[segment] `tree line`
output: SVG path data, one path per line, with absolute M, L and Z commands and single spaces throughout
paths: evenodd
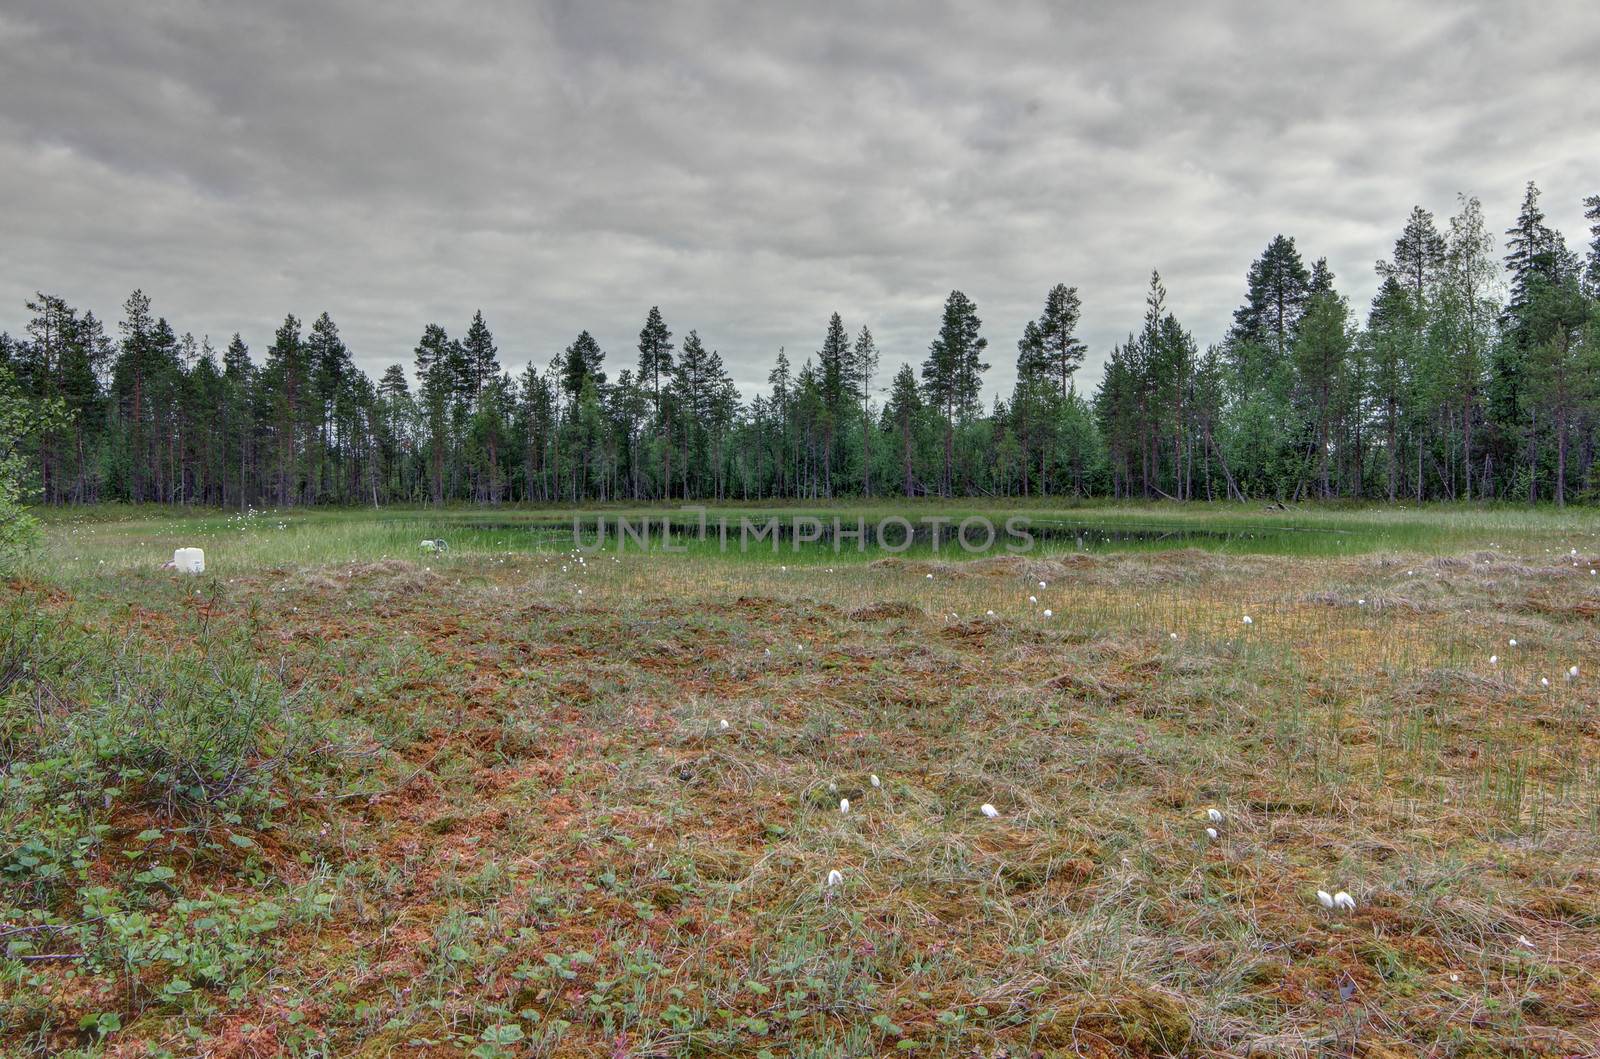
M 601 345 L 585 330 L 546 364 L 508 373 L 481 311 L 454 338 L 440 323 L 425 326 L 406 367 L 394 363 L 375 382 L 357 367 L 332 318 L 287 316 L 258 361 L 236 333 L 223 349 L 172 328 L 140 290 L 129 296 L 114 329 L 55 295 L 37 294 L 23 336 L 0 335 L 0 370 L 23 398 L 60 412 L 18 445 L 34 499 L 53 505 L 111 500 L 225 506 L 435 502 L 824 498 L 848 495 L 1087 496 L 1260 499 L 1353 498 L 1555 501 L 1600 496 L 1600 195 L 1585 200 L 1590 242 L 1580 254 L 1549 224 L 1531 182 L 1500 254 L 1477 199 L 1463 196 L 1442 225 L 1422 206 L 1411 210 L 1388 258 L 1375 263 L 1381 286 L 1361 320 L 1323 258 L 1307 265 L 1293 238 L 1276 236 L 1250 266 L 1230 332 L 1203 351 L 1172 312 L 1160 276 L 1152 272 L 1143 320 L 1112 348 L 1100 387 L 1087 395 L 1075 383 L 1087 349 L 1076 333 L 1082 308 L 1077 288 L 1057 284 L 1016 343 L 1016 386 L 985 409 L 981 397 L 989 347 L 975 303 L 952 290 L 920 370 L 906 363 L 882 386 L 879 349 L 868 326 L 852 332 L 835 312 L 815 353 L 797 365 L 780 348 L 765 391 L 743 401 L 719 354 L 693 330 L 676 336 L 657 307 L 648 311 L 628 366 L 611 374 Z

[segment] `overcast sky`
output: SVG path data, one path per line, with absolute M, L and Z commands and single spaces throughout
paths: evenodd
M 653 303 L 679 338 L 692 328 L 721 353 L 747 394 L 763 383 L 779 345 L 798 363 L 820 345 L 829 312 L 876 332 L 888 375 L 903 360 L 921 361 L 952 287 L 976 300 L 990 344 L 989 392 L 1010 386 L 1019 331 L 1056 281 L 1080 287 L 1090 356 L 1083 383 L 1097 385 L 1106 348 L 1137 325 L 1151 267 L 1161 270 L 1172 306 L 1203 347 L 1225 331 L 1251 260 L 1277 231 L 1293 235 L 1307 261 L 1324 254 L 1363 317 L 1377 257 L 1385 256 L 1413 203 L 1447 217 L 1460 190 L 1480 196 L 1496 232 L 1511 223 L 1526 180 L 1538 181 L 1550 219 L 1576 247 L 1588 240 L 1580 200 L 1600 191 L 1600 4 L 1348 4 L 1250 4 L 513 2 L 474 4 L 6 0 L 0 14 L 0 328 L 20 331 L 34 289 L 59 294 L 115 323 L 128 291 L 140 286 L 175 327 L 223 343 L 237 329 L 260 358 L 283 314 L 331 313 L 364 369 L 405 361 L 427 321 L 461 334 L 475 308 L 484 310 L 509 370 L 547 360 L 585 327 L 603 344 L 611 371 L 635 364 L 637 332 Z

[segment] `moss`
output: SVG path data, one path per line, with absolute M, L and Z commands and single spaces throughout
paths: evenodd
M 1039 1042 L 1054 1047 L 1068 1046 L 1068 1050 L 1053 1054 L 1081 1054 L 1073 1050 L 1094 1039 L 1137 1055 L 1160 1056 L 1189 1056 L 1194 1034 L 1190 1017 L 1176 1000 L 1165 994 L 1130 984 L 1122 984 L 1115 995 L 1081 997 L 1062 1003 L 1039 1028 Z

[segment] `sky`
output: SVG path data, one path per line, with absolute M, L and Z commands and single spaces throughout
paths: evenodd
M 481 308 L 509 371 L 547 362 L 585 328 L 601 342 L 610 372 L 635 365 L 638 330 L 654 304 L 679 339 L 692 328 L 722 356 L 747 397 L 762 387 L 780 346 L 797 365 L 820 346 L 830 313 L 872 329 L 883 352 L 882 389 L 900 362 L 921 363 L 952 288 L 976 301 L 989 345 L 988 396 L 1010 390 L 1018 335 L 1056 282 L 1079 288 L 1088 354 L 1080 386 L 1096 387 L 1109 346 L 1138 326 L 1151 269 L 1161 271 L 1170 307 L 1204 347 L 1225 333 L 1251 261 L 1277 232 L 1293 235 L 1307 263 L 1324 255 L 1361 316 L 1376 286 L 1373 272 L 1416 203 L 1446 219 L 1462 192 L 1480 197 L 1494 231 L 1512 223 L 1527 180 L 1538 182 L 1549 219 L 1576 249 L 1589 241 L 1581 199 L 1600 192 L 1600 3 L 971 3 L 566 2 L 400 3 L 5 0 L 0 26 L 0 329 L 21 332 L 33 291 L 57 294 L 113 323 L 136 286 L 180 333 L 208 334 L 218 349 L 238 330 L 259 361 L 286 312 L 308 322 L 326 310 L 367 372 L 405 362 L 429 321 L 458 336 Z

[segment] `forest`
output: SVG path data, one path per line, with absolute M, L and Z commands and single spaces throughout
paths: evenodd
M 764 392 L 743 400 L 719 354 L 692 329 L 676 335 L 658 308 L 650 308 L 624 369 L 584 330 L 546 365 L 507 371 L 481 311 L 456 336 L 429 322 L 409 356 L 374 380 L 361 371 L 327 312 L 309 322 L 288 314 L 259 359 L 236 333 L 223 349 L 178 330 L 136 289 L 114 325 L 54 294 L 36 294 L 22 335 L 0 334 L 0 387 L 38 412 L 28 436 L 5 439 L 6 455 L 26 468 L 29 500 L 50 505 L 112 501 L 229 507 L 464 502 L 817 499 L 846 496 L 1086 496 L 1297 501 L 1315 498 L 1565 502 L 1600 500 L 1600 195 L 1585 199 L 1588 245 L 1577 251 L 1548 222 L 1531 181 L 1515 221 L 1498 241 L 1476 198 L 1462 196 L 1447 220 L 1416 206 L 1377 271 L 1382 282 L 1370 306 L 1353 307 L 1322 257 L 1309 263 L 1291 236 L 1276 236 L 1249 267 L 1230 331 L 1204 351 L 1171 310 L 1160 275 L 1152 271 L 1144 316 L 1109 353 L 1104 377 L 1091 393 L 1077 384 L 1086 349 L 1077 333 L 1082 307 L 1077 287 L 1057 284 L 1016 342 L 1016 386 L 985 408 L 981 394 L 991 352 L 976 305 L 962 291 L 951 291 L 919 372 L 908 364 L 885 380 L 871 329 L 851 329 L 833 313 L 816 353 L 797 364 L 780 349 Z

